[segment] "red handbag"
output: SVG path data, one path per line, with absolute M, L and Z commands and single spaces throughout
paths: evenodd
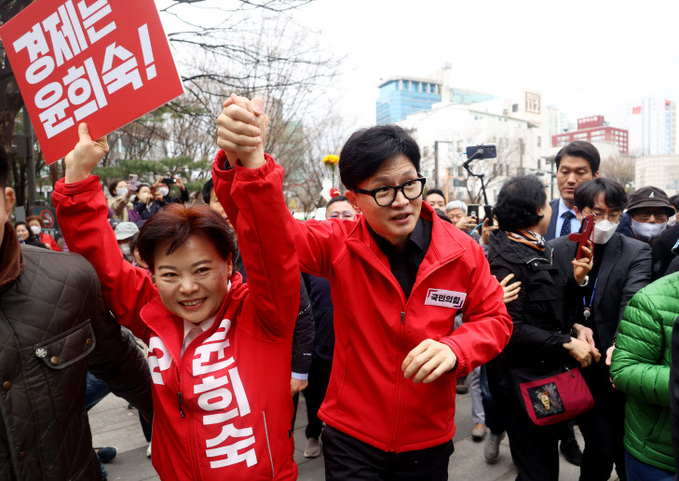
M 561 367 L 560 372 L 541 378 L 518 383 L 519 390 L 528 415 L 535 425 L 545 426 L 572 419 L 590 410 L 594 405 L 594 399 L 578 367 L 573 368 Z M 516 371 L 512 377 L 516 380 Z M 523 378 L 527 373 L 523 372 Z

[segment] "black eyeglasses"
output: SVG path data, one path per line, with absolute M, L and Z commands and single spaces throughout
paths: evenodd
M 399 186 L 386 186 L 371 190 L 368 190 L 356 188 L 352 190 L 359 194 L 369 195 L 373 197 L 378 206 L 386 207 L 391 205 L 395 200 L 399 190 L 403 193 L 404 197 L 409 200 L 414 200 L 422 195 L 426 182 L 426 178 L 420 177 L 409 181 Z

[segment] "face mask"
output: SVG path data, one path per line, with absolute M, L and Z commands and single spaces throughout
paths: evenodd
M 40 235 L 41 233 L 41 227 L 39 226 L 31 226 L 30 228 L 31 232 L 35 235 Z
M 169 193 L 169 189 L 165 187 L 161 187 L 160 186 L 159 191 L 163 197 L 167 196 Z
M 631 218 L 632 230 L 637 238 L 642 241 L 646 242 L 650 242 L 659 236 L 665 228 L 667 223 L 640 223 Z
M 676 214 L 668 218 L 667 225 L 667 227 L 671 227 L 675 225 L 676 225 L 677 220 L 676 218 Z
M 122 197 L 126 195 L 128 191 L 128 189 L 126 188 L 118 188 L 116 191 L 117 196 Z
M 618 223 L 613 223 L 608 220 L 596 222 L 594 227 L 593 242 L 596 244 L 606 244 L 611 238 L 615 232 L 618 226 Z
M 119 246 L 124 256 L 130 256 L 131 254 L 131 249 L 129 244 L 121 244 Z
M 146 202 L 148 197 L 148 194 L 146 193 L 142 193 L 138 195 L 138 200 L 142 202 Z

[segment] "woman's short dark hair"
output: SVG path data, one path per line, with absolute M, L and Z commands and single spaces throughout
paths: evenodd
M 123 179 L 115 179 L 110 182 L 109 183 L 108 187 L 110 195 L 113 197 L 117 196 L 116 190 L 117 184 L 123 181 Z
M 380 167 L 384 161 L 395 157 L 401 154 L 405 155 L 413 164 L 418 174 L 420 170 L 420 150 L 412 135 L 402 128 L 395 125 L 381 125 L 370 128 L 359 130 L 352 134 L 344 146 L 340 154 L 339 169 L 342 182 L 348 189 L 355 189 L 359 183 L 371 177 Z
M 593 175 L 594 174 L 599 171 L 600 163 L 600 155 L 597 148 L 589 142 L 585 141 L 572 141 L 558 152 L 555 157 L 556 168 L 558 169 L 561 161 L 563 157 L 567 156 L 584 158 L 590 165 L 591 170 Z
M 499 228 L 504 231 L 514 232 L 520 229 L 525 229 L 537 225 L 544 216 L 537 214 L 538 209 L 544 206 L 547 201 L 544 184 L 535 175 L 527 175 L 510 178 L 502 187 L 497 198 L 497 202 L 493 211 L 498 221 Z
M 204 237 L 214 244 L 222 259 L 234 259 L 237 247 L 235 236 L 233 230 L 229 229 L 223 218 L 207 205 L 199 205 L 189 206 L 174 203 L 165 207 L 145 222 L 139 234 L 137 245 L 141 259 L 148 265 L 150 270 L 154 270 L 154 256 L 159 245 L 169 241 L 166 254 L 170 254 L 180 247 L 193 235 L 198 235 Z
M 600 177 L 582 183 L 576 189 L 574 195 L 574 203 L 580 212 L 586 207 L 593 208 L 598 195 L 603 192 L 605 196 L 605 202 L 608 207 L 620 211 L 624 210 L 628 202 L 627 195 L 622 185 L 610 179 Z

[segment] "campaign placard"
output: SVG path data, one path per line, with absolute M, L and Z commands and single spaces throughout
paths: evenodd
M 92 139 L 103 136 L 181 95 L 183 88 L 154 0 L 36 0 L 0 28 L 0 34 L 45 158 L 49 164 L 65 156 L 78 140 L 77 127 L 80 122 L 88 123 Z

